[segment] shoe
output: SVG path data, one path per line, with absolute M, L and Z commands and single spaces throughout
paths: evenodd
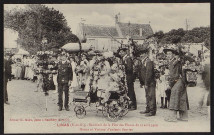
M 147 117 L 154 116 L 156 115 L 153 113 L 147 113 L 145 116 Z
M 188 122 L 188 119 L 184 119 L 178 118 L 177 120 L 181 121 Z
M 129 106 L 129 111 L 137 110 L 137 107 L 131 106 L 130 108 Z
M 62 111 L 62 107 L 60 106 L 58 110 L 58 111 Z
M 164 108 L 164 106 L 162 104 L 160 108 Z
M 3 102 L 8 105 L 9 105 L 11 104 L 7 101 Z
M 67 111 L 70 111 L 69 107 L 65 107 L 66 112 Z
M 147 110 L 145 111 L 141 111 L 140 114 L 144 114 L 151 113 Z
M 175 119 L 165 118 L 164 120 L 168 122 L 177 122 L 177 119 Z

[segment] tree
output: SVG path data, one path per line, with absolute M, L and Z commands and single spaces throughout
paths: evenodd
M 72 34 L 72 33 L 63 14 L 56 10 L 52 8 L 51 9 L 43 5 L 32 4 L 27 6 L 26 10 L 15 10 L 8 12 L 5 11 L 4 17 L 4 21 L 5 27 L 10 28 L 15 30 L 19 32 L 19 37 L 17 41 L 21 46 L 32 54 L 35 54 L 37 51 L 42 50 L 48 50 L 61 47 L 65 44 L 71 42 L 78 42 L 79 40 L 76 35 Z M 42 44 L 42 41 L 45 37 L 47 40 L 47 44 Z
M 197 28 L 194 28 L 191 30 L 186 31 L 181 28 L 177 29 L 178 30 L 173 29 L 170 31 L 166 33 L 164 33 L 161 31 L 157 32 L 151 36 L 158 38 L 157 39 L 158 43 L 167 44 L 175 43 L 173 44 L 182 43 L 200 43 L 205 42 L 205 44 L 209 49 L 210 47 L 210 27 L 201 27 Z
M 161 43 L 160 42 L 164 36 L 164 35 L 163 31 L 160 31 L 156 32 L 153 36 L 157 39 L 157 43 Z

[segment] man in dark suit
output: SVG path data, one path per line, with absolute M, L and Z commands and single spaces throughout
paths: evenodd
M 141 62 L 140 68 L 141 67 L 139 72 L 140 72 L 139 76 L 141 85 L 143 85 L 145 89 L 146 99 L 146 109 L 147 110 L 139 112 L 142 114 L 146 114 L 146 116 L 154 116 L 156 113 L 157 108 L 156 107 L 156 95 L 155 91 L 156 85 L 155 75 L 154 62 L 148 57 L 149 55 L 149 51 L 150 50 L 146 49 L 142 51 L 140 56 Z
M 59 111 L 62 111 L 63 103 L 63 90 L 65 94 L 64 106 L 66 111 L 69 111 L 69 104 L 68 106 L 69 100 L 69 85 L 70 85 L 73 78 L 73 74 L 71 64 L 69 63 L 65 54 L 63 54 L 60 56 L 61 60 L 58 64 L 58 74 L 57 78 L 58 88 L 58 99 Z
M 129 54 L 129 50 L 127 48 L 123 48 L 119 50 L 119 53 L 122 58 L 122 61 L 125 67 L 126 78 L 128 90 L 128 95 L 131 101 L 131 105 L 129 107 L 130 110 L 135 110 L 137 109 L 136 94 L 135 96 L 134 85 L 134 78 L 133 67 L 134 63 L 131 56 L 127 55 Z
M 11 74 L 12 70 L 11 67 L 11 63 L 10 56 L 7 54 L 6 53 L 4 60 L 4 102 L 5 104 L 9 104 L 8 99 L 7 87 L 8 79 L 10 82 L 11 78 Z

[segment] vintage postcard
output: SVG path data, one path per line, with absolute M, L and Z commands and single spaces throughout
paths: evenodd
M 120 133 L 172 132 L 210 132 L 210 45 L 210 3 L 107 3 L 103 4 L 4 4 L 4 133 Z

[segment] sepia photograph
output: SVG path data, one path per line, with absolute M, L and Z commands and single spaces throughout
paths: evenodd
M 4 50 L 4 130 L 4 134 L 19 133 L 127 133 L 184 132 L 211 132 L 210 101 L 210 24 L 210 3 L 110 3 L 100 4 L 4 4 L 3 28 L 4 40 L 3 46 Z

